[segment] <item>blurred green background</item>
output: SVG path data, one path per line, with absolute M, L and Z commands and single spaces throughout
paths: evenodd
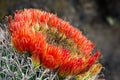
M 120 59 L 119 61 L 120 55 L 120 9 L 120 0 L 0 0 L 0 22 L 1 22 L 4 20 L 5 16 L 12 15 L 13 15 L 15 10 L 18 10 L 28 8 L 35 8 L 50 12 L 58 15 L 58 17 L 70 22 L 70 24 L 76 27 L 82 31 L 84 35 L 85 35 L 96 44 L 96 46 L 95 50 L 98 49 L 101 51 L 102 55 L 101 59 L 100 60 L 103 65 L 104 69 L 101 72 L 105 74 L 100 76 L 103 77 L 107 80 L 120 80 L 120 75 L 119 77 L 120 71 Z

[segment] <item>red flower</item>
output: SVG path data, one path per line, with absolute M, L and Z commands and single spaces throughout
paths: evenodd
M 61 60 L 62 56 L 62 52 L 60 48 L 59 47 L 51 46 L 53 45 L 48 45 L 45 55 L 42 56 L 42 62 L 43 66 L 44 66 L 50 69 L 55 69 L 59 67 L 62 62 L 62 58 Z
M 17 11 L 16 10 L 15 15 L 13 20 L 11 16 L 9 18 L 9 24 L 11 35 L 12 42 L 14 46 L 18 51 L 23 52 L 29 51 L 30 52 L 32 56 L 31 57 L 35 66 L 37 66 L 41 63 L 44 67 L 51 69 L 55 69 L 59 68 L 59 74 L 63 76 L 72 75 L 76 74 L 76 75 L 86 71 L 87 70 L 94 64 L 99 57 L 100 56 L 100 52 L 96 52 L 95 54 L 91 54 L 93 49 L 95 45 L 82 34 L 82 32 L 72 26 L 67 22 L 60 19 L 55 15 L 47 12 L 43 12 L 39 10 L 33 9 L 26 9 L 22 11 Z M 61 34 L 65 37 L 61 37 L 58 39 L 63 38 L 65 41 L 62 42 L 64 42 L 64 44 L 68 44 L 69 41 L 71 41 L 72 46 L 74 46 L 76 51 L 73 55 L 71 52 L 71 48 L 63 46 L 63 43 L 61 43 L 59 39 L 58 42 L 55 36 L 54 38 L 56 32 L 57 33 L 59 34 L 56 36 L 60 36 Z M 52 36 L 53 42 L 49 43 L 49 38 L 51 39 Z M 50 31 L 51 29 L 51 33 L 47 33 L 47 31 Z
M 100 56 L 100 52 L 98 50 L 96 53 L 91 56 L 87 64 L 90 66 L 92 66 L 99 57 Z
M 83 61 L 81 58 L 73 57 L 75 58 L 69 58 L 68 61 L 67 61 L 60 66 L 59 73 L 61 76 L 64 76 L 76 74 L 80 73 L 82 67 Z
M 30 50 L 29 49 L 30 43 L 32 39 L 33 35 L 34 36 L 33 32 L 28 29 L 27 30 L 26 32 L 26 28 L 21 28 L 21 30 L 12 32 L 11 36 L 12 38 L 12 42 L 14 46 L 18 51 L 23 52 Z

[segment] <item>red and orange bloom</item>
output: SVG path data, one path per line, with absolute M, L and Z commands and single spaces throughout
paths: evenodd
M 42 65 L 50 69 L 55 69 L 59 67 L 62 62 L 62 58 L 61 60 L 62 56 L 62 52 L 60 48 L 59 47 L 51 46 L 53 45 L 48 45 L 48 47 L 47 47 L 45 55 L 42 56 L 42 60 L 40 61 L 42 61 Z
M 40 10 L 34 9 L 26 9 L 22 11 L 17 11 L 16 10 L 15 15 L 13 20 L 11 16 L 9 16 L 9 24 L 11 35 L 12 42 L 15 48 L 19 51 L 24 53 L 25 52 L 30 52 L 34 65 L 36 66 L 40 65 L 40 63 L 45 67 L 51 69 L 58 69 L 59 67 L 59 74 L 62 76 L 75 75 L 79 75 L 89 70 L 95 64 L 98 59 L 100 55 L 100 52 L 95 52 L 97 53 L 92 54 L 92 51 L 95 46 L 95 45 L 82 34 L 82 32 L 70 25 L 68 22 L 64 21 L 56 16 L 56 15 L 48 13 L 49 12 L 44 12 Z
M 64 76 L 76 74 L 79 74 L 82 68 L 83 62 L 84 61 L 80 58 L 75 57 L 73 58 L 69 58 L 68 61 L 67 61 L 60 66 L 60 75 Z

